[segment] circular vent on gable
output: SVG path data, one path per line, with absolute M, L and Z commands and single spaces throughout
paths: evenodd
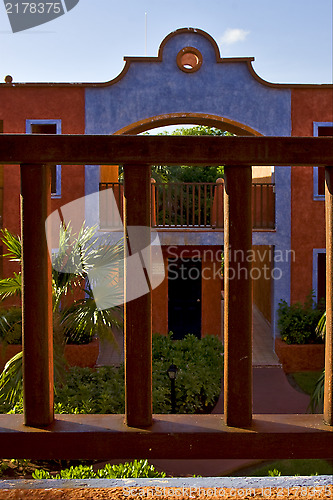
M 195 72 L 199 70 L 202 64 L 202 56 L 201 52 L 197 49 L 193 47 L 186 47 L 181 49 L 177 55 L 177 64 L 179 68 L 183 71 L 188 73 Z

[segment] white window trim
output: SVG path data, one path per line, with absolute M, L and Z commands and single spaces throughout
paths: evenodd
M 36 124 L 41 125 L 45 124 L 56 125 L 56 133 L 61 135 L 61 119 L 26 119 L 26 133 L 31 134 L 32 127 L 31 126 Z M 52 193 L 51 196 L 53 198 L 61 198 L 61 165 L 56 165 L 56 192 Z
M 322 195 L 318 194 L 318 167 L 314 165 L 313 170 L 313 199 L 319 201 L 317 200 L 321 201 L 325 200 L 325 195 Z M 333 126 L 333 122 L 313 122 L 313 135 L 314 137 L 318 137 L 318 129 L 321 127 L 331 127 Z

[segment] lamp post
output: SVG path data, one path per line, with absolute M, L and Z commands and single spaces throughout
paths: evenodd
M 177 376 L 177 372 L 178 370 L 176 365 L 172 364 L 171 364 L 167 371 L 167 373 L 171 383 L 171 412 L 172 414 L 176 413 L 176 407 L 175 388 L 175 380 Z

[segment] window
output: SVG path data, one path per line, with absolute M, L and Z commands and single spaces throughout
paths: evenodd
M 326 249 L 313 249 L 313 283 L 314 301 L 318 302 L 326 299 Z
M 61 134 L 61 120 L 26 120 L 26 133 L 39 134 Z M 61 165 L 51 165 L 51 192 L 52 198 L 61 198 Z
M 313 167 L 313 184 L 314 200 L 323 200 L 325 195 L 325 167 Z M 314 130 L 313 135 L 319 137 L 329 136 L 333 136 L 333 123 L 327 122 L 314 122 Z

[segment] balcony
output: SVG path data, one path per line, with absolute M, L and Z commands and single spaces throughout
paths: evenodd
M 153 179 L 151 185 L 151 226 L 161 230 L 186 229 L 216 229 L 223 230 L 224 222 L 224 203 L 223 194 L 224 184 L 222 179 L 214 183 L 156 183 Z M 252 183 L 252 230 L 275 230 L 275 183 Z M 100 223 L 102 228 L 107 230 L 115 227 L 118 216 L 112 212 L 111 205 L 108 205 L 108 196 L 100 200 Z M 123 183 L 99 183 L 100 191 L 112 189 L 119 213 L 123 215 Z

